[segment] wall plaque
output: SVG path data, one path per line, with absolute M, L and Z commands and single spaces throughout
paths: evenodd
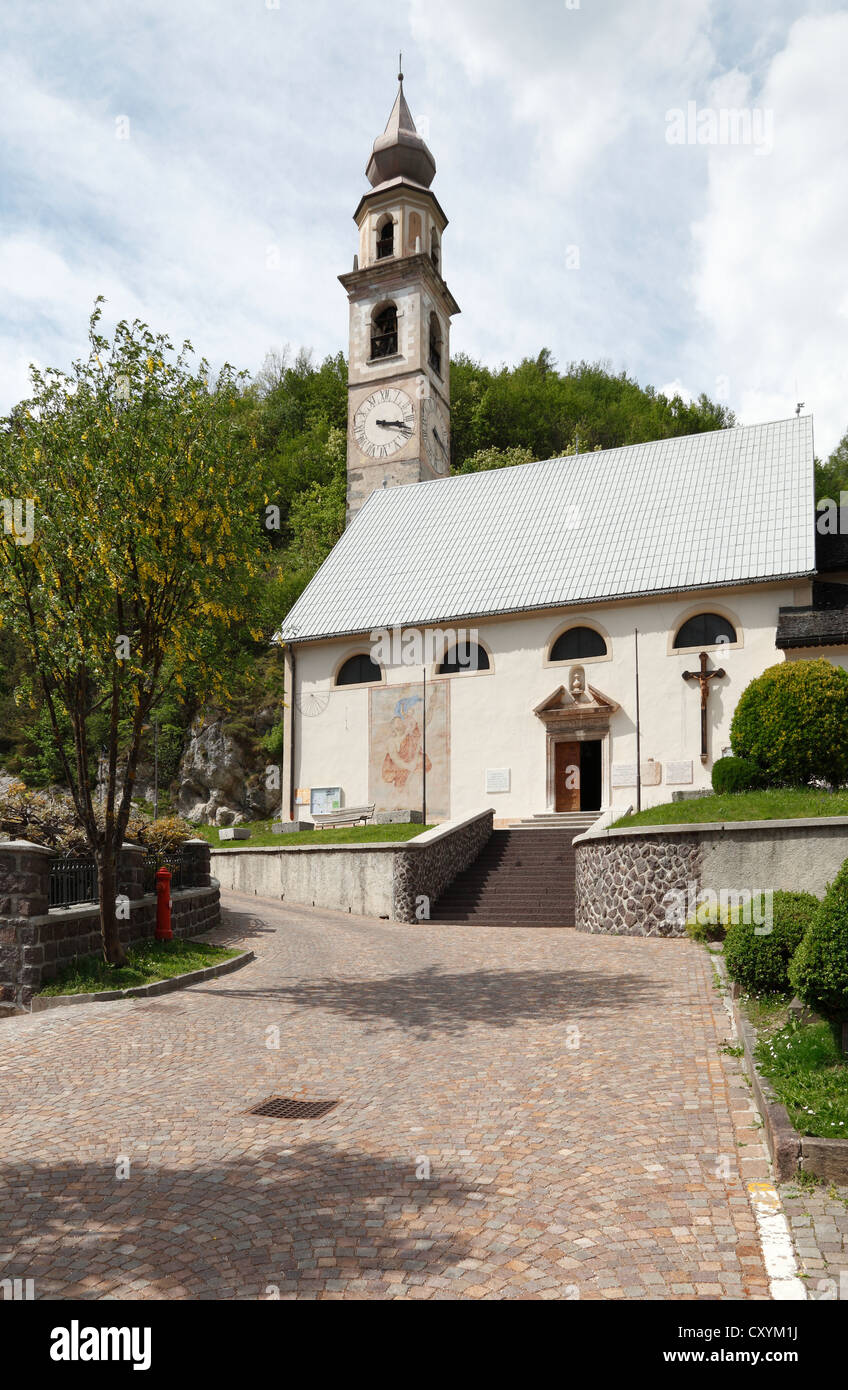
M 636 763 L 632 764 L 613 764 L 611 771 L 611 779 L 613 787 L 624 787 L 635 786 L 637 781 L 636 770 Z
M 612 786 L 617 787 L 635 787 L 637 783 L 636 764 L 612 764 Z M 641 786 L 658 786 L 662 780 L 662 764 L 650 758 L 641 764 Z
M 485 776 L 485 790 L 487 794 L 492 793 L 509 792 L 510 786 L 511 770 L 508 768 L 501 769 L 486 769 Z
M 682 785 L 693 783 L 693 764 L 691 760 L 671 761 L 666 764 L 666 783 Z

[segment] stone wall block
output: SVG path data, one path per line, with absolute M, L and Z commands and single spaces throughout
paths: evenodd
M 195 838 L 187 841 L 182 845 L 184 882 L 184 887 L 209 887 L 211 872 L 211 847 L 208 841 L 201 838 Z
M 410 922 L 427 920 L 420 915 L 420 899 L 427 899 L 431 906 L 461 872 L 476 859 L 492 834 L 494 811 L 489 811 L 483 815 L 428 844 L 416 848 L 410 847 L 398 853 L 394 859 L 392 894 L 394 920 Z

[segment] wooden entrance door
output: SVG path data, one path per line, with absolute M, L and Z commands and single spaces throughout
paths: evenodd
M 555 812 L 570 812 L 580 810 L 580 743 L 576 741 L 555 743 Z

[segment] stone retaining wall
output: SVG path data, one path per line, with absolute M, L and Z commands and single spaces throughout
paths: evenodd
M 0 842 L 0 1003 L 20 1008 L 28 1006 L 33 994 L 75 957 L 98 954 L 102 948 L 98 906 L 88 904 L 48 910 L 49 863 L 54 851 L 24 841 Z M 220 924 L 219 886 L 209 873 L 209 845 L 204 841 L 189 841 L 184 854 L 184 888 L 172 891 L 171 925 L 175 937 L 194 937 Z M 119 860 L 118 895 L 127 897 L 129 916 L 117 924 L 125 945 L 154 936 L 156 921 L 156 895 L 143 893 L 144 848 L 125 844 Z
M 666 841 L 659 838 L 617 839 L 596 844 L 580 843 L 575 845 L 575 900 L 577 929 L 587 932 L 647 936 L 682 935 L 682 927 L 666 918 L 665 894 L 681 890 L 685 893 L 693 881 L 700 883 L 702 858 L 700 841 L 694 835 L 684 840 Z
M 395 855 L 393 886 L 392 915 L 396 920 L 410 922 L 427 919 L 431 907 L 457 876 L 477 858 L 492 834 L 494 811 L 488 810 L 461 821 L 444 823 L 409 842 Z
M 303 905 L 345 910 L 355 914 L 387 918 L 391 916 L 393 859 L 397 846 L 393 844 L 329 844 L 314 848 L 310 845 L 212 850 L 212 864 L 221 889 Z
M 461 821 L 444 823 L 406 842 L 328 844 L 255 848 L 243 847 L 212 851 L 212 866 L 222 889 L 295 903 L 402 921 L 426 920 L 430 905 L 465 867 L 475 859 L 492 833 L 493 813 L 490 809 Z
M 621 828 L 591 831 L 575 840 L 576 872 L 576 926 L 582 931 L 647 936 L 679 936 L 685 934 L 685 915 L 673 910 L 675 900 L 687 903 L 708 890 L 716 894 L 774 889 L 810 892 L 821 897 L 848 854 L 848 816 L 791 820 L 713 823 L 698 825 Z

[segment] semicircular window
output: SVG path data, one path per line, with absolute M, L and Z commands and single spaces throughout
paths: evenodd
M 727 619 L 717 613 L 701 613 L 690 618 L 683 623 L 675 636 L 674 649 L 710 646 L 726 642 L 734 643 L 737 639 L 736 630 Z
M 347 659 L 340 668 L 337 674 L 335 684 L 338 686 L 380 682 L 382 678 L 381 668 L 365 653 L 360 653 Z
M 438 665 L 438 674 L 444 675 L 453 674 L 460 674 L 471 671 L 481 671 L 490 669 L 490 663 L 488 654 L 484 648 L 472 642 L 459 642 L 445 654 L 445 659 Z
M 578 626 L 569 629 L 558 637 L 551 649 L 549 660 L 554 661 L 579 660 L 607 655 L 607 645 L 602 635 L 594 629 Z

